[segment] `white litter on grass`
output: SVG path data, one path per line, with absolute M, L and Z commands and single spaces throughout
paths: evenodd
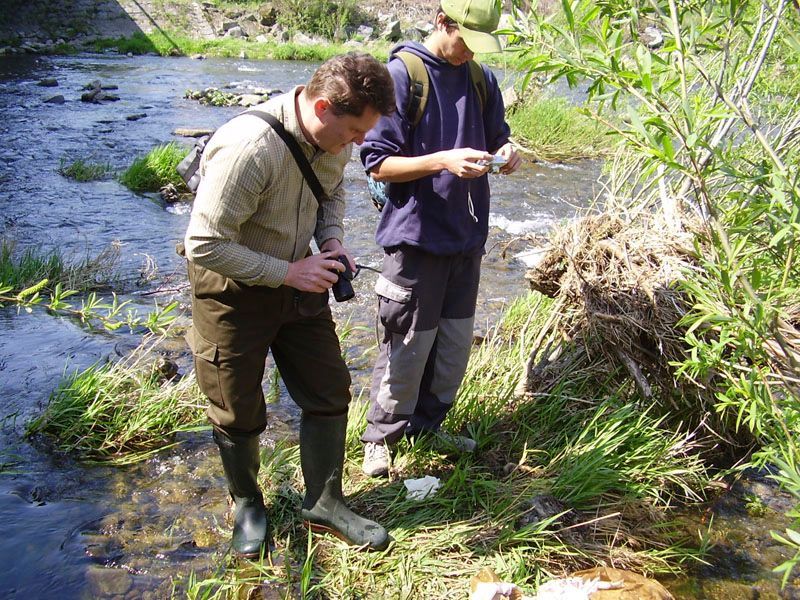
M 441 486 L 441 482 L 438 478 L 431 476 L 426 476 L 419 479 L 410 479 L 403 481 L 407 491 L 407 499 L 419 501 L 433 495 Z
M 514 584 L 506 582 L 482 582 L 477 584 L 474 590 L 470 595 L 469 600 L 503 600 L 514 597 L 511 595 L 515 593 L 519 594 L 519 588 Z M 519 600 L 535 600 L 527 596 L 521 596 Z
M 581 577 L 568 577 L 560 579 L 550 580 L 538 588 L 535 600 L 590 600 L 592 594 L 600 590 L 619 589 L 623 587 L 623 582 L 607 582 L 597 579 L 587 580 Z
M 505 600 L 516 597 L 520 600 L 591 600 L 592 594 L 601 590 L 619 589 L 623 587 L 623 582 L 606 582 L 596 579 L 588 580 L 581 577 L 567 577 L 548 581 L 540 586 L 534 596 L 524 595 L 518 586 L 512 583 L 499 581 L 487 582 L 481 582 L 474 585 L 469 600 Z

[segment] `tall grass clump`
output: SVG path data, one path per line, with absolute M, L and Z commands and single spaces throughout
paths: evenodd
M 524 151 L 539 160 L 550 161 L 564 161 L 588 158 L 595 158 L 612 154 L 615 146 L 615 140 L 608 127 L 585 115 L 581 108 L 570 104 L 566 99 L 554 97 L 550 98 L 537 95 L 532 95 L 518 107 L 514 107 L 509 113 L 507 119 L 515 138 Z
M 769 96 L 776 70 L 791 73 L 797 60 L 799 16 L 793 3 L 783 0 L 679 3 L 664 1 L 598 3 L 580 0 L 561 3 L 567 23 L 558 25 L 534 11 L 517 17 L 518 39 L 527 46 L 528 71 L 589 89 L 589 104 L 599 119 L 613 128 L 624 144 L 608 173 L 603 199 L 606 213 L 590 215 L 553 236 L 554 249 L 533 279 L 559 303 L 560 314 L 544 347 L 529 359 L 527 390 L 542 390 L 542 374 L 568 357 L 584 368 L 620 373 L 620 386 L 628 382 L 673 426 L 698 426 L 701 437 L 712 438 L 726 460 L 746 466 L 779 463 L 787 465 L 782 480 L 800 498 L 799 478 L 789 472 L 797 466 L 796 439 L 800 402 L 800 273 L 796 250 L 800 245 L 800 177 L 796 160 L 800 138 L 800 111 L 790 110 L 780 119 Z M 661 42 L 644 39 L 648 27 L 661 33 Z M 561 353 L 555 364 L 549 357 Z
M 117 279 L 115 270 L 119 257 L 119 244 L 112 244 L 95 256 L 89 256 L 74 262 L 67 260 L 59 249 L 45 250 L 39 247 L 28 247 L 20 250 L 14 241 L 0 238 L 0 288 L 9 288 L 9 292 L 16 293 L 47 280 L 46 284 L 42 289 L 53 290 L 58 284 L 76 291 L 89 291 L 109 288 Z
M 65 177 L 81 182 L 86 182 L 100 180 L 107 176 L 111 170 L 111 166 L 107 163 L 99 163 L 77 159 L 70 163 L 65 159 L 62 158 L 58 169 L 58 173 Z
M 202 396 L 192 375 L 177 380 L 165 378 L 159 367 L 159 363 L 147 358 L 153 344 L 146 341 L 128 357 L 120 362 L 92 366 L 78 373 L 68 375 L 51 395 L 49 402 L 42 414 L 27 426 L 27 436 L 42 434 L 51 440 L 57 450 L 75 455 L 78 459 L 118 464 L 129 464 L 143 460 L 155 453 L 175 445 L 176 433 L 197 429 L 204 422 Z
M 134 192 L 156 192 L 165 185 L 170 183 L 180 188 L 186 187 L 176 170 L 177 165 L 188 154 L 188 149 L 174 142 L 170 142 L 156 147 L 145 156 L 137 158 L 133 163 L 120 177 L 120 182 Z

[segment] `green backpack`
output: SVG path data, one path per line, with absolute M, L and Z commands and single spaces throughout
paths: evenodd
M 404 112 L 407 118 L 413 115 L 410 119 L 413 127 L 417 126 L 424 113 L 428 97 L 429 87 L 429 76 L 422 60 L 418 55 L 408 51 L 399 51 L 395 55 L 403 61 L 409 74 L 411 91 L 408 103 Z M 485 74 L 480 64 L 473 60 L 468 61 L 470 77 L 479 99 L 482 110 L 486 107 L 488 93 Z
M 404 50 L 394 54 L 403 61 L 409 74 L 410 82 L 410 94 L 408 102 L 404 110 L 404 114 L 414 128 L 418 125 L 424 113 L 427 102 L 430 84 L 428 72 L 422 60 L 418 55 Z M 473 60 L 468 61 L 470 77 L 479 99 L 481 108 L 485 109 L 488 94 L 485 74 L 480 64 Z M 382 210 L 388 200 L 386 187 L 385 183 L 375 181 L 369 174 L 367 178 L 368 188 L 372 202 L 378 211 Z

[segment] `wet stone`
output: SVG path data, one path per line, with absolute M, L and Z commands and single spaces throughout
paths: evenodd
M 126 594 L 130 589 L 132 585 L 132 578 L 130 574 L 125 571 L 118 569 L 112 569 L 94 566 L 87 571 L 87 580 L 94 597 L 106 597 L 112 595 L 119 595 Z

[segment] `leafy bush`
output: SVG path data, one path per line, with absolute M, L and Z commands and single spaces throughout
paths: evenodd
M 292 31 L 299 31 L 310 34 L 321 36 L 327 39 L 341 39 L 342 35 L 347 29 L 367 21 L 355 0 L 344 0 L 336 2 L 329 0 L 276 0 L 274 4 L 277 11 L 277 22 L 284 27 Z

